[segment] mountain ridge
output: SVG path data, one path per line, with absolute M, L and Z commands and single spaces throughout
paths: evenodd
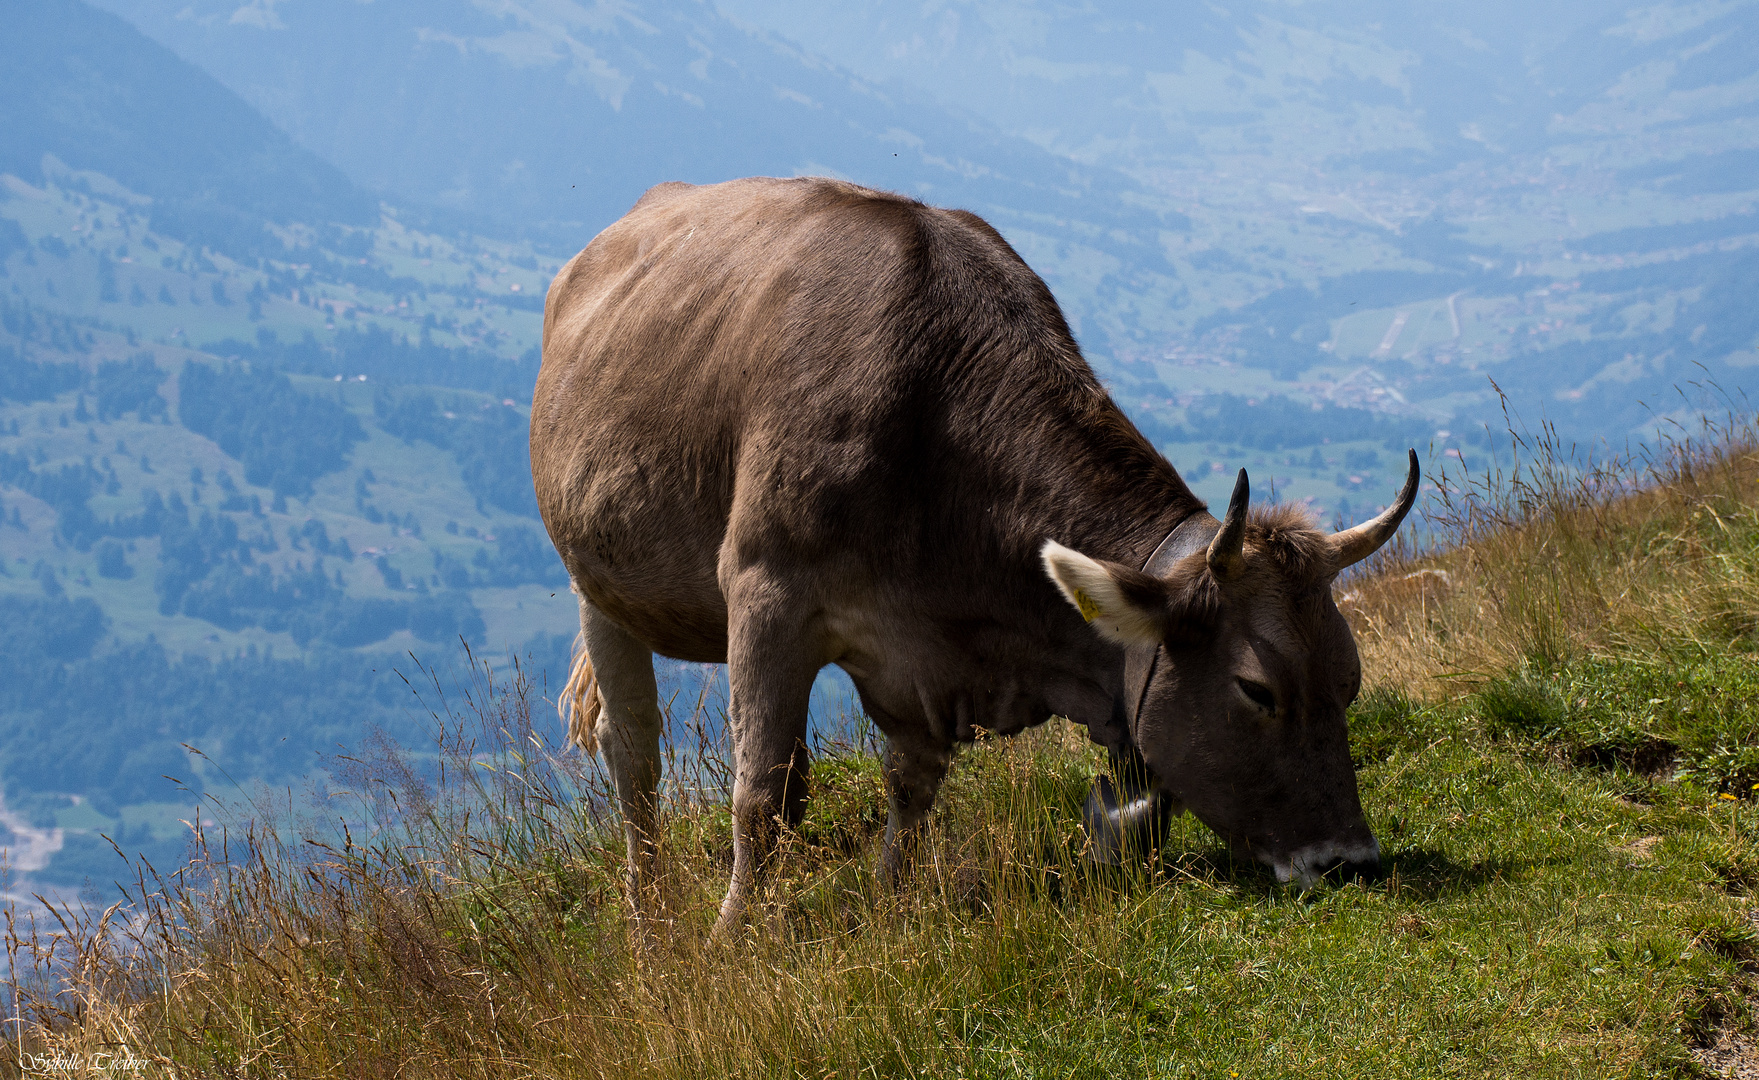
M 0 64 L 10 73 L 0 90 L 0 170 L 28 178 L 43 176 L 45 155 L 71 170 L 99 172 L 152 201 L 149 213 L 157 232 L 204 242 L 242 229 L 249 239 L 226 246 L 261 247 L 260 222 L 339 222 L 356 225 L 377 223 L 377 201 L 356 190 L 335 167 L 300 147 L 199 68 L 185 62 L 122 19 L 75 0 L 5 3 L 8 32 L 0 42 Z

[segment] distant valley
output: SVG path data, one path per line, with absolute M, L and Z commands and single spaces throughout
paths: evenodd
M 1210 500 L 1246 465 L 1257 493 L 1305 502 L 1325 523 L 1359 520 L 1387 501 L 1408 445 L 1435 468 L 1485 467 L 1504 421 L 1493 378 L 1520 419 L 1586 445 L 1622 446 L 1723 397 L 1739 404 L 1759 360 L 1759 79 L 1730 58 L 1759 31 L 1759 5 L 1583 12 L 1509 41 L 1420 8 L 1363 28 L 1327 4 L 1136 28 L 1089 23 L 1034 5 L 865 6 L 853 34 L 780 0 L 608 7 L 254 4 L 105 0 L 123 19 L 72 0 L 50 0 L 0 46 L 13 81 L 0 95 L 0 606 L 7 616 L 0 775 L 17 879 L 72 889 L 114 871 L 112 840 L 174 862 L 196 793 L 297 780 L 378 729 L 418 746 L 426 714 L 400 676 L 463 665 L 461 640 L 501 668 L 514 656 L 553 687 L 564 666 L 576 611 L 531 500 L 524 442 L 544 291 L 556 267 L 654 180 L 823 171 L 984 212 L 1053 285 L 1093 363 L 1138 424 Z M 709 673 L 676 665 L 665 684 L 690 696 Z M 419 94 L 444 86 L 444 110 Z

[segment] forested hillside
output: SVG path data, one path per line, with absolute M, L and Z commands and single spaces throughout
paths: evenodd
M 76 883 L 115 858 L 94 829 L 178 845 L 187 797 L 163 777 L 178 777 L 198 791 L 231 775 L 243 780 L 297 777 L 377 725 L 408 739 L 421 712 L 394 668 L 419 682 L 414 656 L 443 669 L 461 659 L 462 641 L 501 656 L 521 645 L 541 674 L 565 663 L 571 603 L 550 601 L 566 585 L 521 478 L 525 414 L 514 405 L 470 390 L 444 391 L 440 428 L 421 424 L 435 392 L 402 390 L 382 380 L 291 375 L 263 358 L 221 360 L 194 351 L 143 346 L 15 304 L 0 304 L 0 485 L 0 611 L 9 630 L 0 777 L 11 809 L 71 829 L 49 877 Z
M 505 665 L 517 654 L 542 678 L 565 664 L 575 613 L 530 495 L 523 406 L 536 371 L 536 312 L 553 260 L 522 246 L 407 231 L 333 167 L 298 146 L 213 80 L 115 18 L 76 3 L 8 7 L 4 68 L 29 74 L 0 88 L 0 603 L 10 677 L 0 692 L 0 792 L 12 823 L 46 830 L 12 862 L 13 887 L 107 882 L 118 862 L 104 835 L 167 866 L 177 862 L 196 795 L 305 777 L 377 727 L 406 743 L 420 742 L 419 662 L 443 673 L 461 664 L 465 644 Z

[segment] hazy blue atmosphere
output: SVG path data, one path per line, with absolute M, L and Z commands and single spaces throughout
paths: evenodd
M 9 853 L 9 892 L 107 882 L 120 865 L 105 836 L 164 861 L 181 852 L 192 793 L 231 783 L 294 783 L 376 727 L 418 743 L 425 714 L 400 676 L 462 667 L 461 638 L 498 665 L 515 654 L 552 687 L 562 678 L 576 610 L 531 498 L 525 442 L 544 291 L 554 270 L 655 182 L 827 174 L 982 213 L 1045 278 L 1120 404 L 1210 500 L 1246 465 L 1257 492 L 1305 502 L 1323 522 L 1361 520 L 1389 500 L 1408 445 L 1436 465 L 1482 465 L 1502 418 L 1496 386 L 1526 422 L 1552 421 L 1567 440 L 1620 447 L 1685 417 L 1710 383 L 1734 400 L 1759 387 L 1759 3 L 1482 5 L 1345 2 L 1144 5 L 1127 18 L 1075 3 L 646 0 L 626 3 L 303 0 L 0 0 L 0 547 L 0 838 Z M 666 687 L 693 701 L 705 672 L 667 664 Z

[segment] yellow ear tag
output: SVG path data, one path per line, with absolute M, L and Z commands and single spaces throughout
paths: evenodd
M 1081 589 L 1073 589 L 1073 597 L 1076 605 L 1084 620 L 1090 623 L 1101 613 L 1100 606 Z

